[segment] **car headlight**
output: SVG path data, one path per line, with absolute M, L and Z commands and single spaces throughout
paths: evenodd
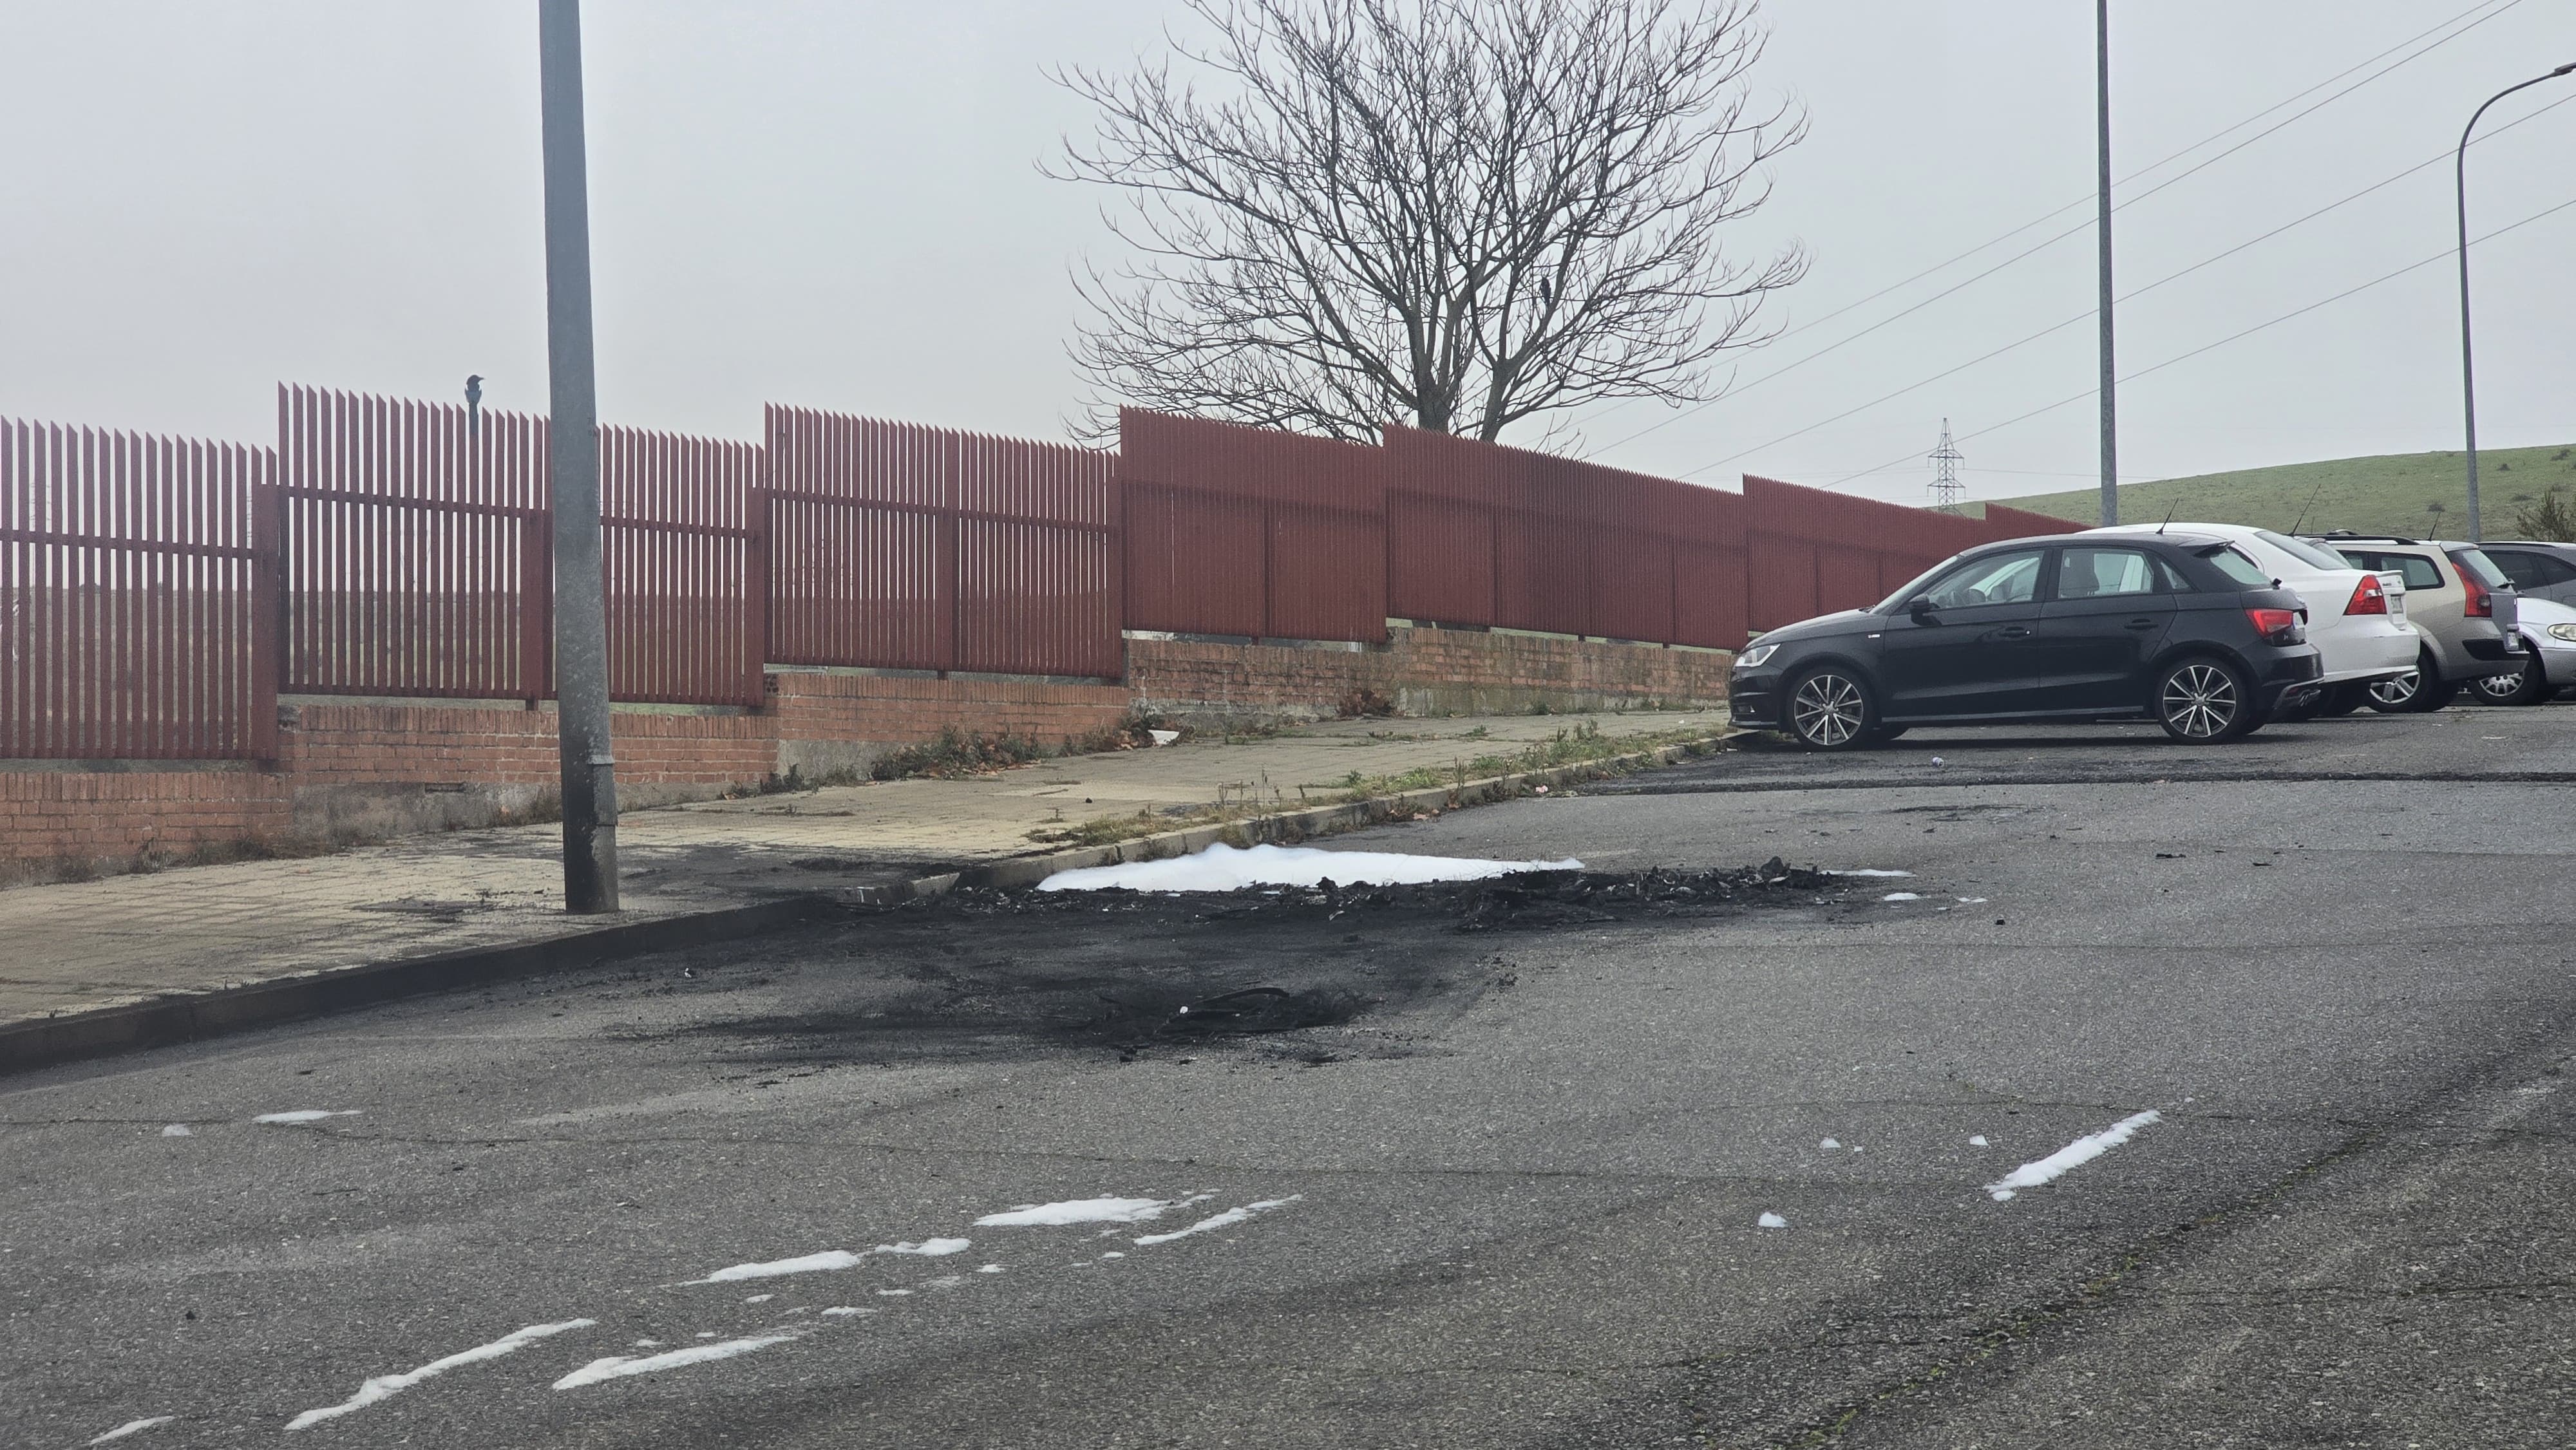
M 2563 642 L 2576 643 L 2576 621 L 2549 625 L 2546 632 L 2553 638 Z
M 1758 644 L 1750 647 L 1737 656 L 1735 668 L 1751 668 L 1760 666 L 1776 653 L 1778 646 L 1771 644 Z M 2572 626 L 2560 626 L 2560 628 L 2568 628 Z

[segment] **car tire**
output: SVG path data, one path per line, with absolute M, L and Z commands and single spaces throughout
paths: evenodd
M 2315 711 L 2316 718 L 2339 718 L 2350 715 L 2361 708 L 2369 700 L 2368 683 L 2355 681 L 2329 686 L 2321 698 Z
M 1868 747 L 1878 739 L 1877 711 L 1868 684 L 1857 672 L 1838 665 L 1824 665 L 1805 671 L 1789 682 L 1783 694 L 1785 723 L 1791 736 L 1805 749 L 1820 751 L 1845 751 Z
M 2526 661 L 2524 669 L 2516 675 L 2486 677 L 2476 681 L 2469 694 L 2481 703 L 2504 706 L 2536 705 L 2545 701 L 2552 693 L 2547 680 L 2545 666 L 2535 657 Z
M 2382 713 L 2424 713 L 2440 709 L 2451 702 L 2458 692 L 2457 684 L 2443 679 L 2428 649 L 2420 657 L 2416 669 L 2391 679 L 2373 683 L 2369 688 L 2371 708 Z
M 2216 656 L 2191 655 L 2171 663 L 2158 674 L 2150 704 L 2157 720 L 2171 738 L 2186 744 L 2214 744 L 2236 739 L 2259 727 L 2263 720 L 2253 703 L 2250 685 L 2240 670 Z

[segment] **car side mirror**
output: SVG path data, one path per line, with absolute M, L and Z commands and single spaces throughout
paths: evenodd
M 1931 618 L 1934 613 L 1933 603 L 1927 597 L 1917 597 L 1907 602 L 1905 609 L 1906 614 L 1917 622 L 1923 622 Z

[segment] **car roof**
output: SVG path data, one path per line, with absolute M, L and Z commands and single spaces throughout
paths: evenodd
M 2480 547 L 2463 541 L 2415 538 L 2405 536 L 2336 532 L 2325 534 L 2301 536 L 2316 542 L 2331 544 L 2360 543 L 2382 543 L 2408 547 L 2428 548 L 2443 550 Z
M 2479 547 L 2507 546 L 2548 549 L 2576 553 L 2576 545 L 2565 541 L 2517 539 L 2483 540 Z
M 2188 548 L 2230 542 L 2225 537 L 2191 532 L 2177 526 L 2161 533 L 2151 528 L 2142 528 L 2137 534 L 2128 534 L 2125 529 L 2079 531 L 2075 533 L 2035 536 L 1992 542 L 1961 551 L 1963 557 L 2006 549 L 2053 545 L 2081 544 L 2087 537 L 2098 534 L 2117 534 L 2126 539 L 2161 538 L 2168 544 Z
M 2087 535 L 2163 536 L 2178 542 L 2189 537 L 2202 544 L 2217 541 L 2232 541 L 2262 532 L 2257 526 L 2189 522 L 2173 522 L 2157 525 L 2129 524 L 2100 527 L 2081 531 Z

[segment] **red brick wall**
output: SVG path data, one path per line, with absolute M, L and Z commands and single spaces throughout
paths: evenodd
M 509 708 L 456 708 L 433 705 L 309 704 L 290 707 L 292 718 L 281 730 L 281 768 L 302 787 L 403 782 L 556 785 L 559 770 L 554 712 Z M 774 770 L 776 731 L 770 718 L 745 714 L 670 714 L 621 710 L 612 714 L 612 737 L 621 783 L 723 785 L 756 782 Z
M 284 837 L 293 814 L 292 788 L 285 776 L 256 769 L 187 767 L 122 771 L 33 770 L 0 772 L 0 868 L 10 861 L 93 862 L 129 859 L 144 851 L 178 854 L 247 837 Z
M 772 713 L 778 745 L 776 770 L 794 766 L 813 777 L 835 770 L 862 769 L 877 755 L 900 746 L 934 739 L 945 729 L 990 736 L 1017 735 L 1051 745 L 1112 729 L 1126 717 L 1133 697 L 1124 686 L 1097 684 L 1066 684 L 1001 680 L 790 672 L 773 675 Z
M 1576 710 L 1640 704 L 1701 705 L 1723 702 L 1732 655 L 1721 652 L 1614 644 L 1510 633 L 1398 628 L 1385 648 L 1353 650 L 1138 639 L 1129 641 L 1129 685 L 1142 707 L 1178 718 L 1310 718 L 1333 715 L 1353 691 L 1369 690 L 1409 715 L 1452 713 L 1517 713 L 1531 709 Z

